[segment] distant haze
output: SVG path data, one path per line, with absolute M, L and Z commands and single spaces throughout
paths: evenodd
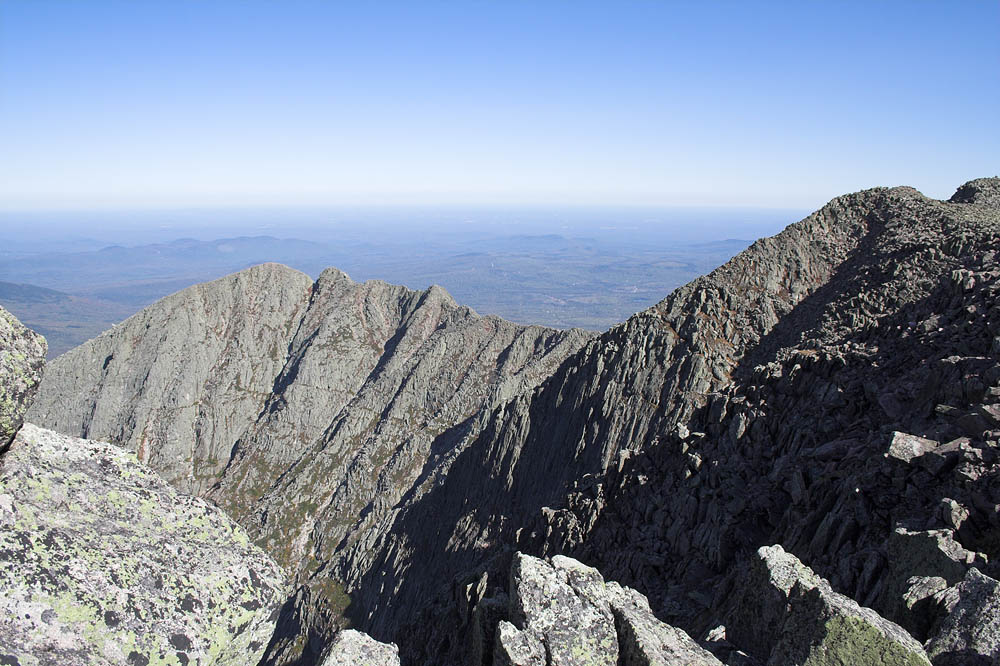
M 815 209 L 837 194 L 879 185 L 910 184 L 939 199 L 967 178 L 1000 173 L 1000 136 L 997 130 L 1000 4 L 993 2 L 535 2 L 391 2 L 100 0 L 77 2 L 0 1 L 0 210 L 227 206 L 536 205 L 744 206 Z
M 602 330 L 659 301 L 673 289 L 719 265 L 759 236 L 773 234 L 805 213 L 800 211 L 608 208 L 504 208 L 383 208 L 323 209 L 231 209 L 156 211 L 0 213 L 0 304 L 48 338 L 50 355 L 56 355 L 94 336 L 148 304 L 184 287 L 268 261 L 282 263 L 315 276 L 332 265 L 360 280 L 379 279 L 420 289 L 439 283 L 459 301 L 484 314 L 498 314 L 515 322 Z

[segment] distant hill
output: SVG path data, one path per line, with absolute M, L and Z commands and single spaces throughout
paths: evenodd
M 53 358 L 74 347 L 96 336 L 134 313 L 135 308 L 114 302 L 71 295 L 60 291 L 27 284 L 0 282 L 0 303 L 29 327 L 45 336 L 48 342 L 48 357 Z
M 248 236 L 204 241 L 185 238 L 169 242 L 128 247 L 116 245 L 85 252 L 47 252 L 20 256 L 0 262 L 0 280 L 34 285 L 88 301 L 79 309 L 34 311 L 11 308 L 26 324 L 69 335 L 55 345 L 56 354 L 101 332 L 87 324 L 101 322 L 110 325 L 169 294 L 265 262 L 279 262 L 316 278 L 328 266 L 336 266 L 361 281 L 376 278 L 420 290 L 437 283 L 481 314 L 496 314 L 516 323 L 601 331 L 656 303 L 663 294 L 715 268 L 748 245 L 750 241 L 730 240 L 694 245 L 653 238 L 643 245 L 628 237 L 600 239 L 559 235 L 505 235 L 470 238 L 464 234 L 390 234 L 373 242 L 354 239 L 326 243 L 266 236 Z M 41 304 L 39 293 L 17 296 L 17 303 Z

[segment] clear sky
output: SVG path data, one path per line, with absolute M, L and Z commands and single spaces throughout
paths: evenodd
M 182 0 L 102 1 L 0 0 L 0 209 L 225 205 L 424 204 L 602 204 L 818 207 L 835 195 L 875 185 L 911 184 L 932 196 L 947 197 L 963 181 L 1000 172 L 1000 1 L 872 2 L 527 2 L 351 2 Z

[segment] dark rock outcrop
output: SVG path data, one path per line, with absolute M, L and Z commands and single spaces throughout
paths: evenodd
M 8 446 L 15 436 L 38 389 L 44 367 L 47 348 L 44 338 L 24 326 L 6 310 L 0 307 L 0 453 Z
M 996 304 L 1000 289 L 1000 210 L 985 203 L 947 203 L 929 199 L 910 188 L 875 189 L 842 197 L 773 238 L 763 239 L 725 265 L 587 344 L 544 384 L 498 408 L 430 494 L 406 505 L 380 539 L 371 569 L 355 568 L 362 623 L 377 636 L 392 637 L 400 609 L 418 606 L 449 573 L 483 565 L 502 544 L 537 554 L 566 553 L 595 564 L 604 574 L 643 591 L 664 619 L 698 636 L 706 631 L 733 585 L 734 565 L 763 545 L 780 543 L 846 595 L 900 623 L 899 600 L 886 598 L 888 581 L 930 575 L 923 568 L 891 572 L 887 555 L 895 530 L 952 530 L 962 550 L 992 561 L 998 559 L 997 422 L 993 414 L 1000 399 L 1000 312 Z M 901 436 L 918 436 L 924 443 L 901 458 Z M 419 574 L 407 575 L 411 562 L 419 562 Z

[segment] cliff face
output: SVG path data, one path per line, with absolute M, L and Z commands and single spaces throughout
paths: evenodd
M 379 637 L 392 637 L 401 612 L 431 595 L 437 581 L 487 560 L 505 545 L 537 554 L 569 553 L 649 595 L 659 615 L 698 635 L 722 614 L 733 565 L 760 546 L 781 542 L 843 591 L 913 629 L 931 620 L 901 612 L 911 576 L 942 576 L 950 586 L 973 564 L 997 560 L 998 514 L 995 401 L 1000 400 L 996 308 L 1000 214 L 993 202 L 1000 185 L 995 178 L 965 186 L 953 203 L 930 200 L 910 188 L 880 189 L 842 197 L 773 238 L 760 241 L 721 268 L 589 343 L 538 389 L 498 408 L 432 491 L 405 506 L 366 559 L 374 564 L 354 567 L 357 617 Z M 894 556 L 940 528 L 943 542 L 907 564 Z M 432 655 L 454 645 L 454 635 L 435 641 L 416 628 L 421 654 Z M 909 435 L 923 437 L 928 457 L 895 453 Z
M 254 539 L 296 575 L 308 620 L 297 613 L 294 621 L 328 634 L 349 600 L 338 575 L 342 553 L 372 543 L 403 497 L 434 481 L 436 468 L 452 457 L 480 411 L 488 410 L 537 384 L 586 341 L 588 333 L 516 325 L 494 317 L 480 317 L 435 286 L 422 293 L 376 281 L 357 284 L 335 268 L 325 271 L 314 285 L 304 275 L 272 263 L 173 295 L 52 363 L 31 417 L 62 432 L 121 442 L 180 489 L 200 493 L 222 506 L 252 533 Z M 296 630 L 282 650 L 303 650 L 308 632 Z
M 963 185 L 949 203 L 929 199 L 910 188 L 876 189 L 841 197 L 773 238 L 760 240 L 731 261 L 596 339 L 476 317 L 436 289 L 418 293 L 372 281 L 358 286 L 336 271 L 326 271 L 293 308 L 283 346 L 253 410 L 228 412 L 234 438 L 198 489 L 234 514 L 268 550 L 297 571 L 298 586 L 265 658 L 272 663 L 318 660 L 342 617 L 382 641 L 396 640 L 406 663 L 467 663 L 471 637 L 498 627 L 486 600 L 510 593 L 501 573 L 514 548 L 536 556 L 572 555 L 647 596 L 656 615 L 698 638 L 723 635 L 732 649 L 763 661 L 802 651 L 798 644 L 760 646 L 731 602 L 746 581 L 737 572 L 763 546 L 780 545 L 830 582 L 780 592 L 818 618 L 871 606 L 921 640 L 952 646 L 941 634 L 964 589 L 989 590 L 1000 551 L 1000 311 L 996 306 L 1000 275 L 1000 179 L 983 179 Z M 152 377 L 183 375 L 186 362 L 173 353 L 150 364 L 121 364 L 119 346 L 142 345 L 148 334 L 131 321 L 57 361 L 43 383 L 37 417 L 44 423 L 83 389 L 68 428 L 93 428 L 105 393 L 123 396 L 109 419 L 153 465 L 156 457 L 134 436 L 150 427 L 128 398 Z M 191 298 L 172 296 L 184 305 L 161 320 L 189 317 Z M 157 440 L 169 469 L 170 448 L 172 424 Z M 245 377 L 242 356 L 217 365 Z M 716 629 L 734 619 L 732 636 Z M 102 378 L 129 377 L 123 385 Z
M 201 284 L 168 297 L 48 365 L 46 379 L 28 419 L 74 436 L 115 442 L 132 451 L 176 487 L 184 492 L 201 493 L 210 488 L 226 465 L 234 442 L 259 413 L 284 363 L 290 341 L 308 303 L 312 281 L 306 275 L 276 264 L 265 264 L 211 283 Z

